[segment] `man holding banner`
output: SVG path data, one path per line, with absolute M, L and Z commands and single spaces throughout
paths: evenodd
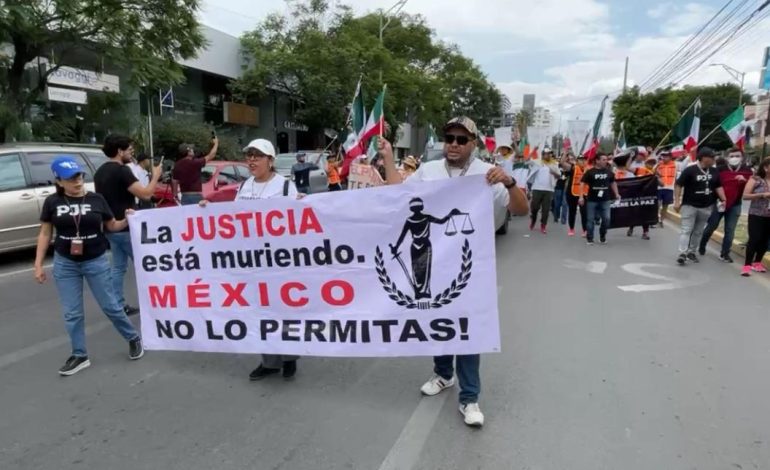
M 525 215 L 528 211 L 525 194 L 517 188 L 517 181 L 500 167 L 496 167 L 472 157 L 478 131 L 475 123 L 467 117 L 459 117 L 451 120 L 444 126 L 444 159 L 424 163 L 415 173 L 408 178 L 408 183 L 439 180 L 472 175 L 486 175 L 487 182 L 492 186 L 495 205 L 507 206 L 510 211 L 517 215 Z M 465 425 L 479 427 L 484 424 L 484 416 L 477 403 L 480 392 L 480 354 L 434 357 L 434 374 L 420 389 L 425 396 L 434 396 L 455 384 L 454 374 L 456 365 L 460 389 L 459 399 L 460 403 L 459 410 L 463 414 Z M 384 160 L 388 184 L 399 184 L 403 180 L 397 170 L 391 144 L 382 138 L 379 144 L 379 152 Z

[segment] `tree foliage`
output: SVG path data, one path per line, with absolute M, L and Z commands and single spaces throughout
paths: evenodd
M 231 86 L 236 97 L 246 100 L 262 97 L 272 89 L 291 95 L 299 102 L 297 118 L 313 128 L 343 128 L 357 82 L 361 76 L 367 107 L 371 105 L 383 83 L 387 84 L 385 107 L 386 119 L 393 124 L 409 121 L 419 124 L 440 124 L 453 115 L 467 115 L 477 120 L 479 126 L 487 126 L 493 117 L 499 116 L 503 103 L 501 94 L 473 62 L 462 55 L 456 47 L 438 42 L 423 17 L 405 14 L 382 19 L 389 25 L 384 31 L 382 44 L 379 38 L 381 19 L 378 13 L 355 18 L 349 7 L 343 5 L 331 10 L 326 0 L 291 2 L 293 9 L 288 15 L 272 15 L 242 38 L 246 66 L 244 76 Z
M 638 87 L 632 88 L 614 100 L 612 107 L 614 117 L 613 130 L 616 136 L 620 131 L 620 124 L 623 122 L 628 145 L 656 146 L 675 125 L 680 117 L 697 98 L 702 98 L 700 137 L 702 143 L 720 151 L 733 145 L 723 131 L 717 130 L 708 140 L 704 140 L 713 129 L 738 106 L 739 87 L 732 84 L 717 84 L 719 85 L 693 87 L 689 85 L 681 89 L 659 89 L 651 93 L 641 94 Z M 743 103 L 751 104 L 751 95 L 744 94 Z
M 130 73 L 129 82 L 135 85 L 171 85 L 183 80 L 182 67 L 177 63 L 181 59 L 189 59 L 205 44 L 196 16 L 200 6 L 200 0 L 5 0 L 0 5 L 0 43 L 11 44 L 10 54 L 0 55 L 0 141 L 6 137 L 6 131 L 14 129 L 45 88 L 47 77 L 59 67 L 77 56 L 79 60 L 90 58 L 94 70 L 100 71 L 105 61 L 125 69 Z M 25 79 L 25 72 L 31 61 L 39 57 L 47 59 L 52 66 L 36 68 L 34 80 Z

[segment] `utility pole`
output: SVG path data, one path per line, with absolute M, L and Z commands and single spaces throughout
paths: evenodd
M 623 84 L 623 94 L 625 94 L 627 89 L 628 68 L 629 64 L 629 57 L 626 57 L 625 62 L 625 68 Z
M 379 42 L 382 47 L 383 43 L 383 33 L 393 19 L 390 15 L 397 15 L 404 7 L 408 0 L 399 0 L 386 11 L 380 10 Z M 379 76 L 380 80 L 381 85 L 383 81 L 383 71 L 381 67 L 380 68 Z M 385 15 L 389 15 L 387 21 L 384 20 Z
M 731 76 L 734 79 L 740 83 L 739 98 L 739 108 L 743 103 L 743 93 L 745 77 L 746 73 L 740 71 L 725 64 L 721 63 L 714 63 L 709 66 L 720 66 L 726 70 Z

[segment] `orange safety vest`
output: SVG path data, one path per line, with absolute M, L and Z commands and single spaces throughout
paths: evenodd
M 636 169 L 635 175 L 638 177 L 648 176 L 654 174 L 653 170 L 651 170 L 645 167 L 640 167 Z
M 584 174 L 586 170 L 590 168 L 590 167 L 583 168 L 576 164 L 573 167 L 573 175 L 571 187 L 571 192 L 572 196 L 576 197 L 585 196 L 588 194 L 588 188 L 583 186 L 581 181 Z
M 624 170 L 616 170 L 614 175 L 616 180 L 624 179 L 628 177 L 627 174 L 628 173 Z
M 673 188 L 675 184 L 676 173 L 677 171 L 676 164 L 673 160 L 667 163 L 662 161 L 658 166 L 657 169 L 660 174 L 661 178 L 663 182 L 664 188 Z

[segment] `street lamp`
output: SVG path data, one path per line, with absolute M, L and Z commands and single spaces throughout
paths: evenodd
M 715 66 L 720 66 L 726 70 L 735 80 L 740 82 L 739 106 L 739 108 L 742 104 L 744 81 L 746 73 L 733 68 L 725 64 L 721 63 L 714 63 L 709 65 L 712 67 Z
M 383 43 L 383 33 L 390 23 L 392 19 L 391 15 L 396 15 L 401 12 L 401 11 L 406 4 L 408 0 L 398 0 L 395 4 L 391 6 L 388 10 L 384 11 L 380 8 L 380 20 L 379 35 L 379 39 L 381 46 Z M 380 66 L 380 83 L 382 83 L 383 77 L 383 72 Z M 388 15 L 387 21 L 384 22 L 385 15 Z

